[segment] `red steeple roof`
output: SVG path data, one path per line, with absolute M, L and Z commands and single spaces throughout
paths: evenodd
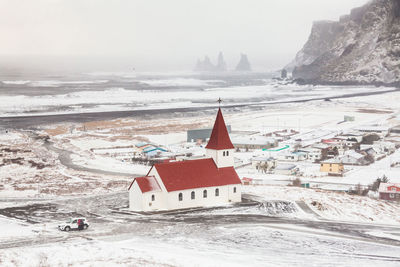
M 218 111 L 218 112 L 212 132 L 208 143 L 206 147 L 206 148 L 211 149 L 219 150 L 228 149 L 233 149 L 234 147 L 230 139 L 224 120 L 220 107 Z

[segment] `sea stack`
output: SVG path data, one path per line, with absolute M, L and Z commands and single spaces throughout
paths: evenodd
M 217 71 L 226 71 L 227 69 L 227 65 L 224 59 L 223 54 L 221 51 L 218 56 L 218 60 L 216 68 Z
M 250 63 L 246 54 L 241 54 L 241 57 L 239 62 L 238 65 L 237 65 L 235 70 L 238 71 L 251 71 L 251 67 Z

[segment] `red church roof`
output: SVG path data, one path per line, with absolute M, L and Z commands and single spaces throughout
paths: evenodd
M 222 113 L 220 108 L 219 108 L 215 122 L 209 141 L 206 147 L 206 148 L 210 149 L 221 150 L 226 149 L 230 149 L 234 148 L 229 136 L 228 131 L 226 127 Z
M 146 176 L 142 177 L 138 177 L 134 179 L 128 190 L 129 190 L 135 181 L 136 181 L 142 193 L 144 193 L 152 191 L 160 191 L 161 189 L 157 181 L 154 176 Z
M 233 167 L 217 168 L 217 167 L 213 159 L 208 158 L 206 159 L 193 160 L 154 164 L 154 166 L 160 176 L 162 181 L 168 192 L 182 190 L 205 187 L 213 187 L 234 184 L 242 184 L 234 168 Z

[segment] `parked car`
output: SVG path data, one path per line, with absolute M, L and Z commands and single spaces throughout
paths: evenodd
M 78 220 L 80 219 L 83 221 L 84 225 L 83 224 L 83 229 L 87 229 L 89 226 L 89 224 L 86 218 L 70 218 L 69 220 L 64 223 L 59 224 L 58 227 L 59 230 L 63 231 L 78 230 Z

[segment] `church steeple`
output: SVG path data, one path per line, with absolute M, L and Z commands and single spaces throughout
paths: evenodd
M 218 168 L 229 167 L 233 167 L 234 163 L 233 152 L 234 154 L 234 147 L 230 139 L 228 131 L 220 108 L 219 108 L 212 132 L 208 143 L 206 147 L 206 155 L 207 155 L 213 158 Z
M 206 147 L 208 149 L 222 150 L 225 149 L 233 149 L 234 147 L 230 139 L 229 135 L 223 116 L 220 108 L 219 108 L 212 132 L 208 143 Z

